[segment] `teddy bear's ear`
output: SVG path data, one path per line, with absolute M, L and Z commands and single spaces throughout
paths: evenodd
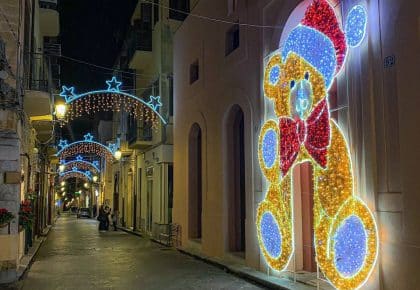
M 269 57 L 264 69 L 264 93 L 267 98 L 273 99 L 277 97 L 279 92 L 279 85 L 281 70 L 281 57 L 280 53 L 275 53 Z
M 350 11 L 347 16 L 346 20 L 345 33 L 346 31 L 347 44 L 351 47 L 356 47 L 360 45 L 365 35 L 366 31 L 367 17 L 367 13 L 364 7 L 360 5 L 355 5 Z

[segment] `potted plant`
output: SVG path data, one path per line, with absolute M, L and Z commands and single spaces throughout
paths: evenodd
M 19 214 L 19 225 L 26 229 L 30 229 L 32 227 L 33 219 L 34 221 L 34 216 L 32 208 L 31 201 L 29 200 L 25 200 L 21 202 Z
M 5 208 L 0 208 L 0 228 L 4 227 L 10 223 L 10 221 L 14 219 L 14 215 L 9 211 Z

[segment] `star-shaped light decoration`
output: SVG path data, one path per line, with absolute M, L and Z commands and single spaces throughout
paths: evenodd
M 110 91 L 118 92 L 120 91 L 119 87 L 121 86 L 122 82 L 117 81 L 116 78 L 117 77 L 112 77 L 112 79 L 111 80 L 107 80 L 106 82 L 108 86 L 107 90 Z
M 83 157 L 81 155 L 77 155 L 76 157 L 76 161 L 83 161 Z
M 85 172 L 86 176 L 91 177 L 91 172 L 89 170 L 85 170 L 87 171 Z
M 58 146 L 61 148 L 59 149 L 62 149 L 66 147 L 67 146 L 68 146 L 67 140 L 60 139 Z
M 92 162 L 93 165 L 97 167 L 99 166 L 99 161 L 96 160 Z
M 108 146 L 108 147 L 112 153 L 115 153 L 120 147 L 120 140 L 121 139 L 117 138 L 115 143 L 110 143 Z
M 161 101 L 160 100 L 160 96 L 155 96 L 157 97 L 151 96 L 150 97 L 149 102 L 147 104 L 155 111 L 157 111 L 159 107 L 163 106 L 162 105 Z
M 84 141 L 93 141 L 93 135 L 89 133 L 88 133 L 84 135 Z
M 59 95 L 65 99 L 66 103 L 68 103 L 72 101 L 77 95 L 74 92 L 74 87 L 70 87 L 62 86 L 62 90 L 60 94 Z
M 72 166 L 72 171 L 77 172 L 78 170 L 78 168 L 74 166 L 73 168 Z

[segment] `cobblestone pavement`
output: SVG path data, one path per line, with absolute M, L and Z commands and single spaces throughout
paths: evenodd
M 20 289 L 29 290 L 68 289 L 261 289 L 261 288 L 237 277 L 229 274 L 218 268 L 182 254 L 175 250 L 162 247 L 146 239 L 131 235 L 121 231 L 100 233 L 97 229 L 97 221 L 89 219 L 78 219 L 74 216 L 63 216 L 57 222 L 56 226 L 51 230 L 47 239 L 41 247 L 30 270 L 19 286 Z

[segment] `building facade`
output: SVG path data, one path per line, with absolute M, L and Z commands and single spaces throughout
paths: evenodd
M 57 1 L 1 1 L 0 6 L 0 68 L 1 72 L 0 85 L 0 170 L 1 174 L 0 187 L 0 208 L 4 208 L 13 214 L 14 218 L 9 225 L 0 227 L 0 283 L 7 283 L 16 280 L 18 276 L 19 261 L 32 245 L 32 241 L 40 235 L 46 226 L 53 223 L 55 214 L 54 180 L 52 158 L 53 151 L 49 146 L 54 140 L 53 110 L 54 102 L 52 94 L 59 84 L 59 63 L 56 57 L 45 57 L 46 53 L 55 54 L 60 52 L 58 41 L 59 28 L 57 6 Z M 32 226 L 26 227 L 19 224 L 19 215 L 20 203 L 25 200 L 31 200 L 34 218 Z
M 291 222 L 292 232 L 290 261 L 281 272 L 273 271 L 261 247 L 267 241 L 259 240 L 259 206 L 266 198 L 271 187 L 261 168 L 259 159 L 260 135 L 265 121 L 278 118 L 274 113 L 282 109 L 267 98 L 265 71 L 276 51 L 284 51 L 289 36 L 302 20 L 312 1 L 199 1 L 174 36 L 174 200 L 173 221 L 181 226 L 183 250 L 249 266 L 270 275 L 296 277 L 304 281 L 313 272 L 311 280 L 316 281 L 317 263 L 315 253 L 321 246 L 315 243 L 313 230 L 315 225 L 317 203 L 313 181 L 318 171 L 312 163 L 304 162 L 291 168 Z M 348 145 L 349 166 L 352 170 L 355 194 L 365 205 L 366 212 L 371 212 L 377 227 L 378 251 L 372 250 L 372 272 L 363 289 L 415 289 L 419 282 L 416 273 L 419 259 L 418 212 L 415 207 L 420 186 L 415 176 L 414 165 L 419 156 L 419 135 L 413 127 L 418 118 L 415 111 L 419 101 L 413 94 L 415 86 L 413 69 L 417 67 L 419 46 L 417 24 L 418 4 L 411 1 L 329 1 L 342 27 L 355 4 L 363 6 L 367 16 L 366 33 L 359 46 L 348 49 L 342 70 L 333 80 L 328 92 L 330 117 L 340 129 Z M 363 235 L 375 235 L 374 227 Z M 212 19 L 204 19 L 193 15 L 206 15 Z
M 121 225 L 144 233 L 158 239 L 160 234 L 167 232 L 169 225 L 172 221 L 173 195 L 173 58 L 173 35 L 185 18 L 185 14 L 174 12 L 163 7 L 170 7 L 185 11 L 189 11 L 190 6 L 189 1 L 160 1 L 153 4 L 139 1 L 131 18 L 132 25 L 127 33 L 127 37 L 116 63 L 116 74 L 123 83 L 121 89 L 148 102 L 152 97 L 158 101 L 158 110 L 164 120 L 155 126 L 147 120 L 147 116 L 134 117 L 123 112 L 114 114 L 112 123 L 113 139 L 120 138 L 122 157 L 107 169 L 106 176 L 107 188 L 105 194 L 105 198 L 113 209 L 117 209 Z M 129 71 L 129 73 L 120 73 L 121 70 Z

